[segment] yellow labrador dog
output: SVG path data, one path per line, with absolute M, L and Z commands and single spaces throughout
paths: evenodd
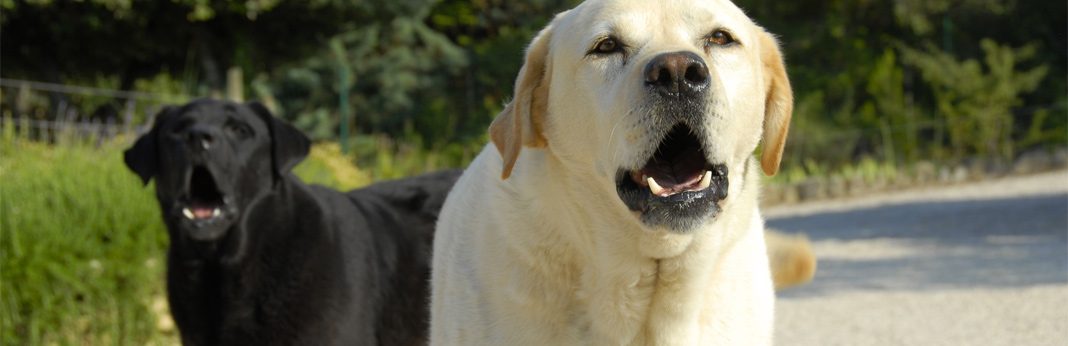
M 777 172 L 792 111 L 792 95 L 776 40 L 728 0 L 591 0 L 557 16 L 531 43 L 515 85 L 514 98 L 490 125 L 491 142 L 472 163 L 449 195 L 439 219 L 432 268 L 431 344 L 436 345 L 763 345 L 771 343 L 774 295 L 757 201 L 762 169 L 767 175 Z M 760 141 L 763 147 L 758 164 L 753 154 Z

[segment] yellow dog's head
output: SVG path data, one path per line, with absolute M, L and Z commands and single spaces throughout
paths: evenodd
M 532 41 L 516 82 L 514 98 L 490 125 L 491 138 L 504 162 L 502 178 L 509 178 L 522 148 L 544 148 L 565 167 L 561 180 L 579 176 L 617 195 L 618 205 L 635 213 L 646 227 L 685 233 L 713 219 L 743 183 L 747 164 L 761 140 L 763 148 L 760 160 L 765 174 L 777 173 L 792 111 L 792 93 L 776 40 L 727 0 L 592 0 L 558 16 Z

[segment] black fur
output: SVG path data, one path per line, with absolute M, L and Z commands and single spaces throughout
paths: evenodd
M 322 187 L 305 185 L 289 171 L 308 154 L 308 138 L 291 126 L 272 117 L 262 105 L 200 100 L 180 107 L 170 107 L 161 112 L 152 130 L 143 136 L 125 154 L 126 164 L 146 182 L 155 179 L 157 195 L 171 241 L 168 256 L 167 288 L 172 312 L 184 345 L 425 345 L 428 331 L 429 266 L 433 229 L 440 207 L 460 172 L 450 171 L 372 185 L 346 194 Z

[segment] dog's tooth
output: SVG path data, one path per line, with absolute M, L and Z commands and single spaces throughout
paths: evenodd
M 206 150 L 210 148 L 210 144 L 211 145 L 209 141 L 205 139 L 201 140 L 202 148 Z
M 214 209 L 213 210 L 212 217 L 218 217 L 221 213 L 221 212 L 220 208 L 216 208 Z
M 705 189 L 709 187 L 711 182 L 712 172 L 707 170 L 704 174 L 697 187 L 697 190 L 701 190 Z
M 655 179 L 651 177 L 647 177 L 646 180 L 651 193 L 658 196 L 662 193 L 665 189 L 658 184 Z
M 189 219 L 194 219 L 195 217 L 192 211 L 188 208 L 183 208 L 183 210 L 182 211 L 184 216 Z

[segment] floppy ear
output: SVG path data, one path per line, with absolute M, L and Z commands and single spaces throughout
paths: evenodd
M 793 108 L 793 96 L 792 91 L 778 43 L 772 35 L 763 31 L 760 35 L 760 48 L 766 87 L 765 114 L 763 129 L 763 146 L 761 162 L 763 170 L 767 175 L 775 175 L 778 171 L 788 132 Z
M 271 143 L 272 165 L 276 179 L 280 178 L 290 171 L 308 155 L 311 141 L 299 130 L 287 123 L 273 116 L 265 106 L 258 102 L 250 102 L 245 104 L 256 113 L 267 126 L 270 132 Z
M 133 146 L 124 152 L 124 161 L 128 168 L 137 174 L 142 180 L 144 185 L 148 184 L 150 180 L 158 174 L 158 129 L 174 111 L 177 108 L 173 106 L 165 106 L 156 116 L 152 128 L 146 133 L 140 136 L 135 142 Z
M 489 127 L 491 141 L 495 145 L 503 160 L 502 180 L 509 177 L 523 146 L 535 148 L 545 147 L 547 142 L 542 133 L 542 126 L 546 112 L 550 72 L 548 61 L 549 43 L 551 36 L 551 25 L 542 30 L 534 39 L 532 44 L 528 47 L 524 64 L 520 70 L 515 85 L 513 98 L 497 116 Z

